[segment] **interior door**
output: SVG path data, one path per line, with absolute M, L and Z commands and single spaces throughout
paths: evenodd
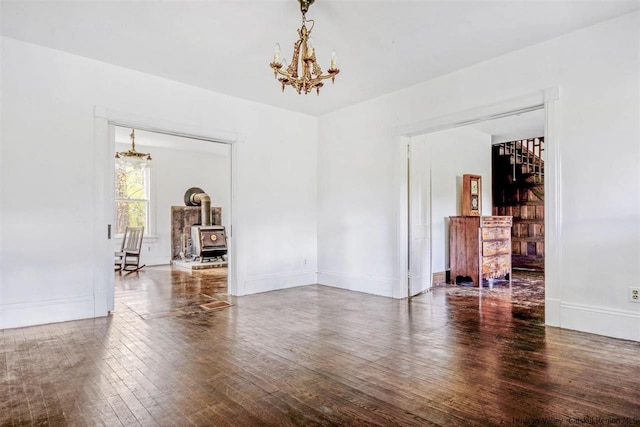
M 409 204 L 408 214 L 409 246 L 409 296 L 413 296 L 421 293 L 430 288 L 432 283 L 431 264 L 431 171 L 429 151 L 427 142 L 418 138 L 412 138 L 409 144 L 408 169 L 409 192 L 408 196 Z
M 114 213 L 115 195 L 115 162 L 114 158 L 115 148 L 115 126 L 112 124 L 108 124 L 108 159 L 106 172 L 105 176 L 104 191 L 106 195 L 105 222 L 107 223 L 108 230 L 105 243 L 107 256 L 103 261 L 103 266 L 102 270 L 106 279 L 107 311 L 115 311 L 115 296 L 114 255 L 115 250 L 113 237 L 115 233 L 115 217 Z
M 114 310 L 114 247 L 111 239 L 114 209 L 114 177 L 115 129 L 113 125 L 108 122 L 105 111 L 97 108 L 94 120 L 94 170 L 95 188 L 94 197 L 95 213 L 94 246 L 92 254 L 94 274 L 94 317 L 106 316 L 108 312 Z

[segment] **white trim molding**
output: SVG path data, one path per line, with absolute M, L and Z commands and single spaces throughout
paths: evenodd
M 97 299 L 95 294 L 66 298 L 54 299 L 2 305 L 2 321 L 1 325 L 2 329 L 7 329 L 42 324 L 54 323 L 72 320 L 84 319 L 104 316 L 103 312 L 106 299 L 104 293 L 101 300 Z
M 640 341 L 640 311 L 614 310 L 606 308 L 593 306 L 560 302 L 560 308 L 561 328 L 575 330 L 617 338 L 636 341 Z
M 241 133 L 192 125 L 173 121 L 148 117 L 133 113 L 114 110 L 99 106 L 94 106 L 94 117 L 104 119 L 113 124 L 123 127 L 128 127 L 153 132 L 199 140 L 219 142 L 232 144 L 242 139 Z
M 523 113 L 540 109 L 548 102 L 558 101 L 559 97 L 559 87 L 552 87 L 529 94 L 514 98 L 508 99 L 483 106 L 439 116 L 396 128 L 394 134 L 410 137 L 473 124 L 489 120 L 510 116 L 519 113 Z
M 543 159 L 545 163 L 545 177 L 544 181 L 545 203 L 545 225 L 545 298 L 550 301 L 562 302 L 562 267 L 563 263 L 562 254 L 562 198 L 561 149 L 558 128 L 560 110 L 559 89 L 547 90 L 545 94 L 545 149 L 543 153 Z M 561 326 L 560 309 L 554 304 L 545 305 L 545 324 L 552 326 Z
M 396 249 L 397 278 L 393 282 L 390 295 L 394 298 L 409 298 L 409 279 L 408 275 L 409 265 L 409 242 L 408 237 L 409 231 L 408 214 L 409 216 L 408 208 L 409 198 L 408 191 L 409 187 L 408 176 L 408 149 L 411 138 L 405 135 L 396 135 L 394 138 L 394 150 L 396 169 L 394 177 L 395 187 L 400 200 L 397 206 L 397 235 L 400 239 Z
M 245 294 L 238 294 L 241 295 L 245 295 L 295 287 L 317 284 L 317 275 L 315 272 L 307 271 L 296 271 L 287 273 L 251 276 L 246 279 L 244 286 Z
M 396 298 L 393 293 L 394 289 L 397 285 L 397 279 L 390 277 L 380 277 L 350 274 L 335 272 L 318 272 L 318 284 L 348 290 L 388 297 L 392 297 Z M 404 293 L 406 297 L 408 291 L 405 286 Z

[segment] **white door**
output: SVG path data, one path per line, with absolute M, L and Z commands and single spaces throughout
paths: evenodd
M 107 311 L 115 311 L 115 295 L 114 258 L 115 247 L 113 237 L 115 234 L 115 217 L 114 213 L 115 193 L 115 162 L 114 158 L 115 148 L 115 126 L 109 123 L 108 130 L 108 161 L 106 163 L 107 167 L 105 177 L 104 189 L 106 196 L 105 220 L 108 225 L 108 232 L 104 244 L 107 248 L 106 251 L 108 255 L 103 261 L 102 269 L 104 276 L 107 280 Z
M 409 296 L 413 296 L 423 292 L 431 287 L 432 282 L 431 263 L 431 173 L 429 149 L 426 141 L 413 138 L 409 143 L 408 170 L 409 192 L 408 196 L 409 204 L 408 214 L 409 246 Z
M 106 118 L 104 111 L 94 117 L 94 146 L 95 152 L 94 175 L 96 190 L 94 195 L 95 211 L 95 224 L 94 237 L 95 241 L 94 272 L 94 313 L 96 317 L 105 316 L 114 309 L 114 250 L 112 237 L 113 233 L 114 196 L 114 178 L 115 128 Z

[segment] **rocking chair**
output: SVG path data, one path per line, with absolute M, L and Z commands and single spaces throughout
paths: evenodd
M 127 227 L 123 237 L 121 249 L 119 252 L 115 252 L 115 271 L 127 271 L 127 274 L 138 271 L 146 265 L 140 265 L 140 257 L 144 231 L 144 227 Z

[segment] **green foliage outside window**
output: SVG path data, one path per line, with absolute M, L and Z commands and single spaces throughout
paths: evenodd
M 115 184 L 116 234 L 123 234 L 127 226 L 136 227 L 144 227 L 148 228 L 147 216 L 148 210 L 148 171 L 144 168 L 126 163 L 121 161 L 116 161 Z

